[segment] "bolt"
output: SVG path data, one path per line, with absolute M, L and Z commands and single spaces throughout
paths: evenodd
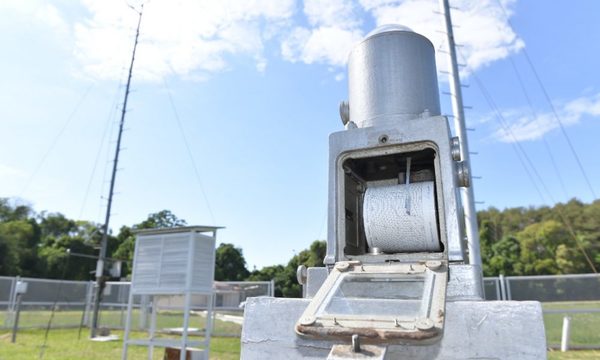
M 342 101 L 339 106 L 339 109 L 340 117 L 342 121 L 343 125 L 344 125 L 348 124 L 350 120 L 349 117 L 349 105 L 348 101 Z
M 434 324 L 432 320 L 428 318 L 422 318 L 417 321 L 415 325 L 417 329 L 425 331 L 430 330 L 434 328 Z
M 360 353 L 361 351 L 360 344 L 360 340 L 358 335 L 357 334 L 353 334 L 352 337 L 352 352 L 356 353 Z
M 460 142 L 458 137 L 455 137 L 451 138 L 451 153 L 453 160 L 458 161 L 462 160 L 461 159 L 460 150 Z
M 458 183 L 460 187 L 470 187 L 470 183 L 471 177 L 469 171 L 468 165 L 467 165 L 466 161 L 462 161 L 455 163 L 457 164 L 457 168 L 456 168 L 458 179 Z
M 302 265 L 298 266 L 296 274 L 297 280 L 299 284 L 304 285 L 306 284 L 307 276 L 307 268 L 305 265 Z
M 342 272 L 346 271 L 349 267 L 350 266 L 348 262 L 339 262 L 335 264 L 335 269 L 341 272 Z
M 430 260 L 425 263 L 426 267 L 432 270 L 438 270 L 442 265 L 441 261 L 434 260 Z
M 300 320 L 300 324 L 304 326 L 308 326 L 312 325 L 316 322 L 316 318 L 312 316 L 309 316 L 305 317 Z

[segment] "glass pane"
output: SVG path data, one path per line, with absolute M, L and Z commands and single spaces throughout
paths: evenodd
M 399 274 L 365 274 L 349 273 L 341 276 L 333 287 L 331 292 L 317 312 L 317 316 L 328 315 L 378 315 L 402 317 L 417 317 L 420 311 L 421 301 L 423 295 L 424 277 L 407 276 Z

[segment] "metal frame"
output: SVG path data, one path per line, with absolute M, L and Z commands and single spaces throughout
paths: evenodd
M 429 341 L 435 341 L 443 333 L 446 290 L 446 286 L 448 279 L 448 266 L 446 261 L 433 261 L 410 263 L 368 265 L 357 261 L 337 262 L 328 278 L 308 306 L 296 324 L 296 332 L 301 335 L 324 339 L 336 339 L 349 340 L 354 334 L 369 342 L 408 343 L 417 341 L 421 343 Z M 404 315 L 400 313 L 396 316 L 386 316 L 371 314 L 320 314 L 320 309 L 328 304 L 338 285 L 348 275 L 381 275 L 404 275 L 408 278 L 415 278 L 423 281 L 424 285 L 419 313 L 416 317 Z
M 397 125 L 389 126 L 380 126 L 352 129 L 334 133 L 330 137 L 329 174 L 329 197 L 327 253 L 324 262 L 328 267 L 332 267 L 337 261 L 351 260 L 343 252 L 345 238 L 343 225 L 340 228 L 340 192 L 343 188 L 341 175 L 340 160 L 352 153 L 362 151 L 388 153 L 408 152 L 418 148 L 418 143 L 435 144 L 436 151 L 436 161 L 439 165 L 439 173 L 436 174 L 437 190 L 439 206 L 441 238 L 447 241 L 444 251 L 448 253 L 449 262 L 462 262 L 466 260 L 463 238 L 464 230 L 462 224 L 457 215 L 460 208 L 457 196 L 457 166 L 451 155 L 451 146 L 450 131 L 446 117 L 439 116 L 429 117 L 425 117 L 408 120 L 398 120 Z M 379 140 L 385 135 L 387 140 L 383 143 Z

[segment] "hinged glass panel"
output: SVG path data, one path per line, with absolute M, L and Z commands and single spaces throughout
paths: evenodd
M 364 265 L 357 261 L 337 263 L 322 287 L 313 299 L 296 325 L 296 331 L 302 335 L 326 339 L 331 338 L 349 338 L 355 334 L 375 342 L 388 342 L 421 341 L 437 338 L 443 331 L 444 310 L 447 276 L 447 263 L 443 261 L 433 261 L 405 264 Z

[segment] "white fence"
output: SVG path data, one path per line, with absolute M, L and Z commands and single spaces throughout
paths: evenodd
M 55 313 L 51 323 L 52 328 L 86 327 L 90 325 L 94 282 L 11 277 L 0 277 L 0 328 L 11 328 L 17 303 L 16 286 L 17 281 L 22 281 L 28 284 L 27 292 L 22 295 L 20 307 L 21 311 L 19 328 L 43 328 L 49 325 L 52 308 Z M 274 281 L 261 282 L 215 282 L 215 312 L 243 312 L 242 305 L 248 297 L 274 296 Z M 130 286 L 130 282 L 107 282 L 103 294 L 100 312 L 99 326 L 115 329 L 124 328 Z M 151 304 L 146 296 L 136 296 L 134 298 L 135 322 L 131 324 L 141 330 L 147 329 Z M 156 305 L 163 310 L 181 311 L 180 300 L 176 295 L 169 297 L 161 297 Z M 193 311 L 204 311 L 209 300 L 206 296 L 193 297 Z

